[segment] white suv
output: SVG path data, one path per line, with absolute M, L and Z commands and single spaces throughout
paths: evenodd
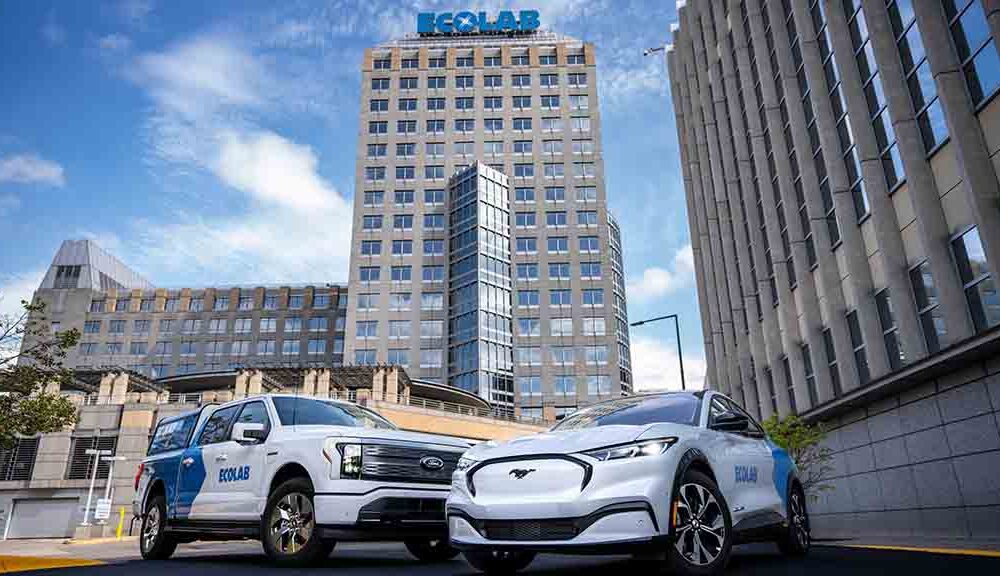
M 286 395 L 265 395 L 207 407 L 159 422 L 147 452 L 136 476 L 133 513 L 141 519 L 140 549 L 144 558 L 167 558 L 179 543 L 197 540 L 260 539 L 268 556 L 282 564 L 302 564 L 328 555 L 337 540 L 402 540 L 417 558 L 430 561 L 452 558 L 458 553 L 448 546 L 444 505 L 453 471 L 468 442 L 454 438 L 399 431 L 390 422 L 370 410 L 345 402 Z
M 451 544 L 460 549 L 473 566 L 486 572 L 510 572 L 525 568 L 539 551 L 579 554 L 631 552 L 665 557 L 674 570 L 683 574 L 717 574 L 726 566 L 732 544 L 757 540 L 775 540 L 786 554 L 806 554 L 810 540 L 804 493 L 789 455 L 771 442 L 757 423 L 726 396 L 712 392 L 636 395 L 593 405 L 573 413 L 547 433 L 499 443 L 477 444 L 459 462 L 447 508 Z

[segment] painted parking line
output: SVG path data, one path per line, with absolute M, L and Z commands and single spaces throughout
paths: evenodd
M 879 545 L 844 544 L 816 544 L 819 545 L 833 547 L 841 547 L 857 549 L 864 549 L 894 551 L 917 552 L 937 554 L 1000 558 L 1000 550 L 961 549 L 957 548 L 915 547 L 907 546 Z
M 94 560 L 74 558 L 18 556 L 13 555 L 0 555 L 0 573 L 7 573 L 34 570 L 78 567 L 104 565 L 105 562 Z

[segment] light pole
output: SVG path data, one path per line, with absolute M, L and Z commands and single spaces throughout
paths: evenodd
M 679 318 L 677 314 L 666 315 L 630 323 L 630 326 L 635 327 L 641 326 L 645 324 L 673 318 L 675 325 L 675 331 L 681 380 L 682 390 L 686 390 L 686 386 L 681 342 L 679 328 Z

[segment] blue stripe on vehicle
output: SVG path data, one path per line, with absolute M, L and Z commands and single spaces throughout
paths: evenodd
M 774 469 L 773 470 L 773 481 L 777 492 L 783 504 L 787 507 L 788 483 L 791 476 L 795 470 L 795 465 L 786 450 L 778 446 L 768 439 L 767 444 L 771 450 Z
M 181 455 L 180 459 L 193 458 L 193 463 L 186 467 L 179 463 L 178 481 L 175 514 L 176 518 L 185 518 L 190 514 L 193 503 L 203 486 L 207 476 L 200 445 L 186 449 Z

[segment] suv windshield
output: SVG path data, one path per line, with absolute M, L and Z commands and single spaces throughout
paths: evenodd
M 692 394 L 679 393 L 628 397 L 605 402 L 584 408 L 568 416 L 553 428 L 553 430 L 569 430 L 612 425 L 644 425 L 656 423 L 672 423 L 688 425 L 696 425 L 702 399 Z
M 274 397 L 273 401 L 282 425 L 330 425 L 365 428 L 386 429 L 395 429 L 395 425 L 373 412 L 355 405 L 337 403 L 307 398 L 281 397 Z

